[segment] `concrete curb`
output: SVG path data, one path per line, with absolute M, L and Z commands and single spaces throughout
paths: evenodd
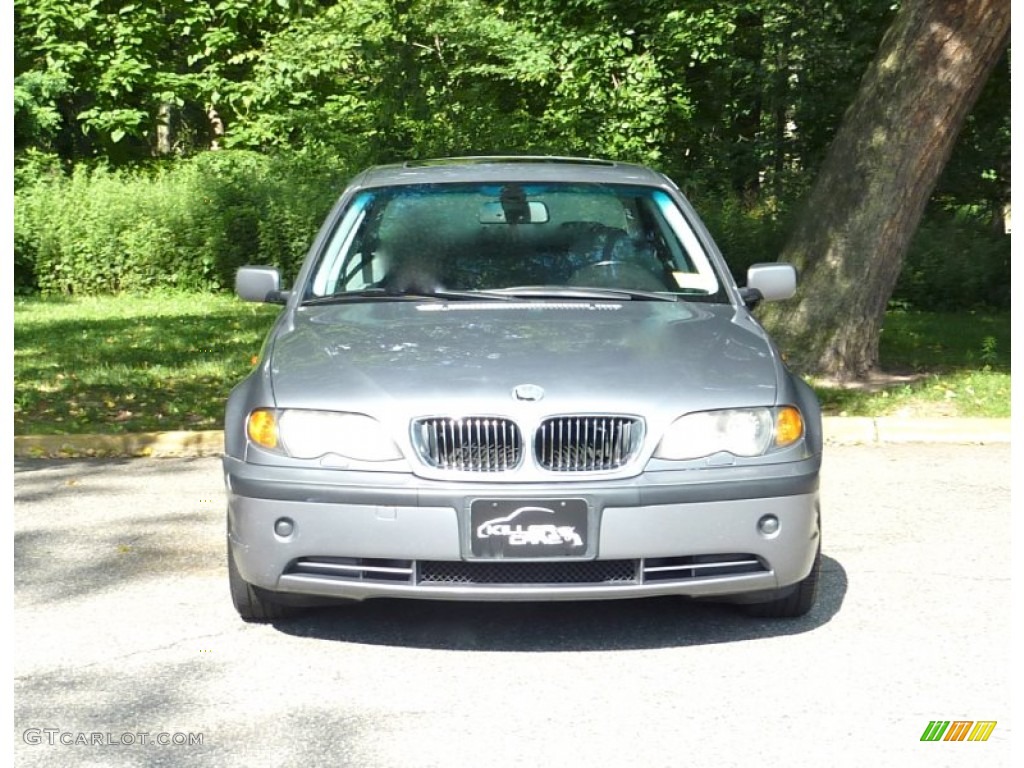
M 115 435 L 54 435 L 14 437 L 14 458 L 204 457 L 222 455 L 224 434 L 220 431 L 174 431 Z M 1012 430 L 1010 419 L 968 419 L 952 418 L 910 419 L 895 417 L 825 417 L 824 422 L 825 443 L 829 445 L 900 443 L 948 443 L 971 444 L 1010 443 Z
M 825 444 L 920 443 L 950 443 L 969 444 L 1010 443 L 1012 432 L 1011 419 L 964 418 L 839 417 L 825 417 L 824 422 Z
M 181 431 L 112 435 L 35 435 L 14 437 L 14 457 L 19 458 L 79 458 L 104 457 L 196 457 L 221 455 L 223 451 L 223 431 Z

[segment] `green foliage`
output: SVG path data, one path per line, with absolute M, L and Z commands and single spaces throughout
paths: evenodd
M 668 172 L 696 202 L 740 280 L 749 263 L 776 259 L 787 232 L 788 215 L 806 189 L 895 10 L 891 0 L 809 4 L 795 0 L 749 0 L 743 3 L 602 0 L 248 0 L 129 2 L 106 0 L 15 0 L 15 288 L 75 293 L 171 286 L 225 287 L 235 264 L 251 261 L 275 263 L 291 273 L 347 170 L 378 162 L 457 154 L 526 152 L 602 156 L 651 164 Z M 985 89 L 942 179 L 935 203 L 911 250 L 895 299 L 917 308 L 1007 306 L 1010 244 L 984 224 L 1009 201 L 1009 55 Z M 190 161 L 133 171 L 126 168 L 166 152 Z M 261 158 L 237 152 L 199 153 L 212 144 L 275 154 Z M 66 178 L 58 169 L 79 164 Z
M 654 0 L 369 0 L 220 0 L 216 4 L 169 0 L 157 4 L 106 0 L 15 0 L 15 117 L 17 146 L 56 150 L 65 161 L 99 156 L 117 165 L 162 153 L 189 154 L 214 142 L 242 148 L 328 149 L 353 168 L 376 162 L 460 153 L 533 152 L 606 156 L 654 164 L 670 172 L 689 193 L 736 196 L 749 208 L 793 205 L 807 187 L 895 10 L 891 0 L 809 4 L 790 0 L 750 0 L 740 4 Z M 997 210 L 1009 197 L 1009 57 L 985 90 L 950 163 L 940 195 L 954 207 L 980 203 Z
M 745 282 L 747 270 L 752 264 L 777 260 L 786 236 L 786 218 L 782 213 L 767 206 L 752 206 L 745 204 L 736 194 L 726 194 L 719 196 L 709 196 L 693 199 L 694 203 L 728 263 L 734 277 L 742 286 Z
M 992 222 L 966 212 L 954 214 L 934 209 L 920 227 L 905 259 L 901 275 L 892 298 L 920 310 L 943 311 L 968 310 L 980 308 L 1008 309 L 1010 305 L 1011 253 L 1010 237 L 994 227 Z
M 317 0 L 221 0 L 216 3 L 199 3 L 188 0 L 163 0 L 159 3 L 106 0 L 15 0 L 15 75 L 22 90 L 45 97 L 19 109 L 26 120 L 19 131 L 23 141 L 50 137 L 59 128 L 61 150 L 69 157 L 88 156 L 97 150 L 113 159 L 134 159 L 167 149 L 159 146 L 158 127 L 161 123 L 206 145 L 211 127 L 205 123 L 209 107 L 221 109 L 224 90 L 249 76 L 248 59 L 266 35 L 286 26 L 290 20 L 318 5 Z M 35 118 L 38 129 L 28 119 Z
M 30 293 L 38 289 L 35 279 L 35 265 L 38 246 L 38 238 L 34 223 L 37 213 L 33 204 L 27 197 L 21 197 L 14 206 L 13 288 L 16 294 Z M 30 148 L 21 153 L 14 175 L 15 187 L 49 189 L 48 185 L 60 182 L 64 178 L 60 160 L 56 155 Z
M 417 157 L 485 149 L 522 147 L 530 138 L 530 88 L 537 88 L 551 68 L 548 41 L 492 12 L 482 0 L 416 0 L 405 3 L 369 0 L 358 3 L 339 3 L 298 21 L 271 39 L 255 59 L 254 77 L 230 94 L 240 118 L 228 138 L 232 145 L 254 147 L 297 145 L 327 147 L 363 164 L 399 157 Z
M 206 154 L 168 167 L 134 171 L 78 167 L 68 176 L 47 176 L 17 190 L 15 196 L 15 261 L 22 269 L 22 285 L 37 285 L 43 293 L 84 294 L 164 288 L 216 290 L 231 286 L 235 269 L 246 263 L 276 264 L 286 275 L 294 273 L 316 230 L 343 184 L 345 173 L 335 160 L 319 157 L 271 158 L 253 153 L 226 151 Z
M 1010 146 L 1011 128 L 1010 113 L 1007 107 L 1010 103 L 1010 52 L 1008 49 L 985 86 L 975 107 L 965 122 L 955 150 L 938 183 L 935 198 L 954 210 L 967 204 L 983 208 L 983 214 L 996 219 L 1002 218 L 1003 206 L 1010 200 Z
M 986 336 L 982 341 L 980 356 L 980 361 L 987 366 L 991 366 L 995 364 L 999 361 L 1000 357 L 997 340 L 994 336 Z
M 881 357 L 891 366 L 908 371 L 936 371 L 988 369 L 1008 372 L 1010 368 L 1010 316 L 1008 312 L 971 311 L 958 313 L 947 310 L 942 312 L 891 311 L 887 313 L 880 341 Z
M 667 85 L 668 79 L 657 57 L 637 40 L 634 30 L 611 27 L 587 32 L 563 40 L 556 50 L 553 61 L 559 74 L 549 105 L 542 118 L 542 124 L 552 135 L 552 140 L 571 154 L 588 155 L 598 148 L 598 154 L 646 164 L 658 164 L 664 149 L 671 96 Z
M 347 170 L 336 157 L 311 153 L 286 153 L 272 156 L 228 149 L 148 170 L 113 170 L 80 166 L 65 176 L 55 155 L 29 151 L 23 155 L 16 173 L 14 252 L 16 291 L 85 294 L 167 287 L 210 290 L 230 288 L 236 267 L 249 263 L 275 264 L 287 275 L 294 275 L 321 221 L 343 185 Z M 987 222 L 965 213 L 955 217 L 935 208 L 922 226 L 910 250 L 894 298 L 894 306 L 939 311 L 985 307 L 1005 310 L 1010 304 L 1010 241 Z M 787 232 L 788 212 L 765 205 L 754 207 L 729 193 L 698 196 L 694 201 L 741 285 L 750 264 L 777 259 Z
M 827 147 L 890 18 L 892 4 L 886 0 L 810 4 L 793 0 L 754 0 L 740 4 L 676 3 L 652 30 L 652 45 L 668 63 L 668 75 L 676 83 L 674 101 L 688 108 L 676 108 L 670 123 L 665 166 L 681 178 L 689 191 L 704 190 L 718 195 L 735 194 L 748 206 L 794 201 L 804 190 Z
M 967 212 L 952 213 L 934 204 L 929 210 L 911 245 L 890 304 L 897 309 L 936 312 L 975 310 L 1003 311 L 1010 308 L 1011 239 L 988 220 Z M 752 263 L 776 261 L 788 236 L 790 212 L 763 205 L 751 206 L 734 195 L 696 197 L 694 202 L 728 262 L 735 279 L 743 285 L 747 269 Z
M 33 70 L 15 77 L 13 89 L 14 117 L 14 147 L 49 148 L 60 129 L 61 118 L 58 106 L 60 99 L 69 93 L 71 86 L 70 80 L 67 74 L 58 70 L 38 71 Z

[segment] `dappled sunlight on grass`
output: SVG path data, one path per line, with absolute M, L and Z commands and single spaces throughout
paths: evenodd
M 894 374 L 887 385 L 883 374 L 870 386 L 837 387 L 818 384 L 814 387 L 828 415 L 870 416 L 896 415 L 937 417 L 948 416 L 1005 418 L 1010 416 L 1010 316 L 1006 313 L 923 313 L 898 311 L 887 314 L 880 342 L 881 368 Z
M 919 371 L 942 371 L 965 369 L 1010 372 L 1010 315 L 1006 313 L 987 314 L 974 312 L 956 314 L 947 313 L 891 312 L 886 316 L 880 341 L 880 354 L 883 368 Z
M 1010 417 L 1010 374 L 1005 372 L 981 371 L 960 371 L 944 374 L 931 374 L 913 381 L 875 390 L 814 386 L 826 415 L 933 417 L 948 416 L 1006 418 Z
M 252 359 L 280 308 L 244 303 L 232 297 L 203 294 L 171 294 L 154 296 L 122 296 L 75 299 L 16 299 L 15 306 L 15 432 L 23 434 L 106 432 L 220 428 L 227 392 L 252 368 Z

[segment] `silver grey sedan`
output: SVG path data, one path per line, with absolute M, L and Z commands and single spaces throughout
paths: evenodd
M 284 304 L 254 370 L 229 396 L 225 425 L 228 567 L 233 604 L 245 621 L 273 621 L 311 604 L 378 597 L 473 600 L 568 600 L 679 596 L 735 602 L 755 616 L 800 617 L 814 605 L 820 564 L 819 472 L 822 448 L 821 410 L 812 389 L 789 371 L 750 308 L 760 301 L 790 298 L 796 289 L 796 272 L 786 264 L 755 264 L 739 288 L 704 225 L 671 179 L 642 167 L 600 159 L 473 157 L 372 168 L 353 179 L 329 215 L 289 289 L 272 266 L 239 269 L 235 289 L 243 299 Z

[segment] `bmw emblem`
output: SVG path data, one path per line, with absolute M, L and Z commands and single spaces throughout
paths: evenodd
M 533 402 L 541 400 L 544 395 L 544 390 L 539 386 L 531 384 L 523 384 L 516 386 L 513 390 L 513 395 L 517 400 L 524 401 Z

